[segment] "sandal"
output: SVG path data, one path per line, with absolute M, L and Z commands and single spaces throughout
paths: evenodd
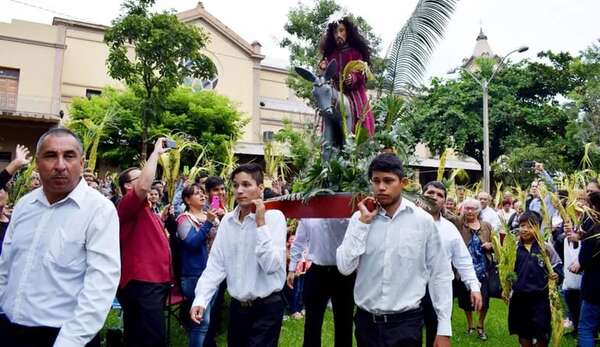
M 478 336 L 480 340 L 485 341 L 489 338 L 482 327 L 478 327 L 477 330 Z

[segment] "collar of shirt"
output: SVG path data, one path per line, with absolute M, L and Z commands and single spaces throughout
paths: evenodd
M 378 215 L 385 218 L 391 218 L 392 220 L 396 218 L 399 214 L 405 210 L 407 210 L 407 212 L 412 212 L 416 205 L 409 201 L 405 198 L 401 198 L 401 203 L 399 207 L 396 210 L 393 216 L 389 217 L 385 209 L 381 207 L 379 208 Z
M 241 209 L 239 205 L 232 211 L 232 217 L 233 222 L 239 225 L 243 224 L 243 223 L 245 220 L 249 218 L 250 219 L 253 221 L 255 221 L 256 215 L 255 217 L 255 213 L 250 213 L 244 217 L 244 221 L 241 221 L 240 222 L 240 217 Z
M 73 190 L 63 199 L 54 203 L 55 204 L 50 204 L 46 196 L 43 191 L 43 187 L 38 188 L 34 193 L 35 195 L 31 203 L 40 203 L 46 207 L 50 207 L 58 205 L 63 203 L 68 200 L 73 201 L 77 206 L 77 207 L 81 208 L 83 203 L 88 186 L 86 181 L 80 178 L 79 182 Z

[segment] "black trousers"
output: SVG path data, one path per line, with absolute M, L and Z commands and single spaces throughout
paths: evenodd
M 580 290 L 564 290 L 564 296 L 570 315 L 572 319 L 575 331 L 577 331 L 578 324 L 579 324 L 581 308 L 581 303 L 582 299 Z
M 333 308 L 335 338 L 334 336 L 334 346 L 339 347 L 352 346 L 352 335 L 354 307 L 353 293 L 355 278 L 355 272 L 349 276 L 345 276 L 340 273 L 336 266 L 321 266 L 313 263 L 305 275 L 304 292 L 304 303 L 306 312 L 305 317 L 304 340 L 303 347 L 321 347 L 321 335 L 325 311 L 329 300 L 331 299 Z
M 430 296 L 428 290 L 422 300 L 422 304 L 424 315 L 424 321 L 426 333 L 426 347 L 432 347 L 434 342 L 437 335 L 438 322 L 438 318 L 436 313 Z
M 231 299 L 228 335 L 228 347 L 277 347 L 281 328 L 285 304 L 281 292 L 276 292 L 265 298 L 256 300 L 251 303 L 243 303 L 233 298 Z
M 131 281 L 124 288 L 117 290 L 117 297 L 122 307 L 123 311 L 124 338 L 126 347 L 166 347 L 166 331 L 164 311 L 169 287 L 167 284 L 152 283 L 137 281 Z
M 218 291 L 215 293 L 216 297 L 211 308 L 209 328 L 205 338 L 203 347 L 217 347 L 216 341 L 216 337 L 219 335 L 219 331 L 223 320 L 222 317 L 224 304 L 225 292 L 227 288 L 226 280 L 223 280 L 219 286 Z
M 359 308 L 358 307 L 355 319 L 356 326 L 355 331 L 356 339 L 358 347 L 422 347 L 422 341 L 421 331 L 423 324 L 423 313 L 422 309 L 418 309 L 402 313 L 384 316 L 375 316 Z
M 0 345 L 7 347 L 52 347 L 60 331 L 60 328 L 48 327 L 29 327 L 16 324 L 10 322 L 5 315 L 0 314 Z M 100 347 L 100 335 L 96 335 L 85 347 Z

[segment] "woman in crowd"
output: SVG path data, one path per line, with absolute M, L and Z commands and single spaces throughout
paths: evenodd
M 477 199 L 471 198 L 466 198 L 462 204 L 462 213 L 459 217 L 450 219 L 456 224 L 471 255 L 477 277 L 481 285 L 481 293 L 483 301 L 481 311 L 479 311 L 477 330 L 478 337 L 484 341 L 488 338 L 486 333 L 484 324 L 489 304 L 488 280 L 491 261 L 492 247 L 491 238 L 492 226 L 488 223 L 480 220 L 481 204 Z M 474 309 L 471 303 L 469 290 L 463 284 L 459 284 L 457 290 L 459 307 L 466 313 L 468 334 L 472 334 L 475 330 L 473 323 L 473 313 Z
M 151 205 L 151 209 L 155 214 L 160 215 L 161 213 L 162 205 L 160 199 L 160 195 L 159 191 L 155 188 L 151 188 L 151 189 L 148 194 L 148 200 Z
M 206 267 L 208 255 L 207 239 L 211 229 L 217 225 L 216 211 L 212 209 L 205 212 L 206 195 L 199 185 L 194 184 L 184 188 L 182 192 L 182 198 L 187 210 L 177 218 L 177 235 L 180 240 L 181 274 L 181 287 L 187 303 L 190 308 L 195 295 L 195 288 L 199 278 Z M 197 324 L 192 322 L 189 333 L 189 347 L 202 347 L 208 329 L 210 318 L 210 302 L 206 309 L 201 323 Z

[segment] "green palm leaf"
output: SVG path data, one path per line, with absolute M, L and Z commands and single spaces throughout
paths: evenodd
M 455 8 L 456 0 L 419 0 L 413 13 L 397 35 L 387 54 L 386 81 L 386 86 L 389 92 L 398 94 L 405 93 L 410 85 L 417 85 L 425 72 L 426 66 L 437 42 L 443 35 L 449 19 Z

